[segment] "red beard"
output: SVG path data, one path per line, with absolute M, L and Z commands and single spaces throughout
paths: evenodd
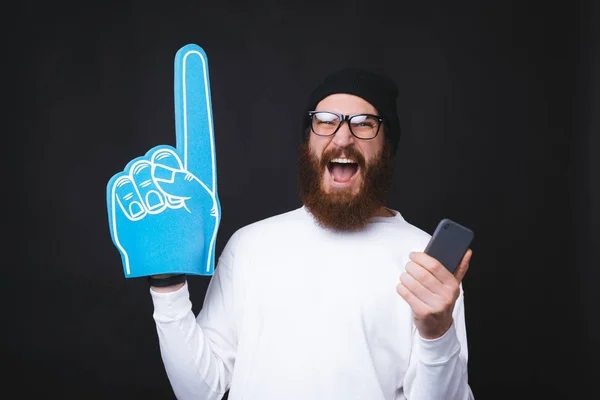
M 358 194 L 353 194 L 349 191 L 326 193 L 322 190 L 321 182 L 329 161 L 340 156 L 343 150 L 334 150 L 324 153 L 320 161 L 310 150 L 308 140 L 299 145 L 298 173 L 299 193 L 302 202 L 315 218 L 319 225 L 328 229 L 350 231 L 359 230 L 367 225 L 370 218 L 384 205 L 391 187 L 393 171 L 391 159 L 391 145 L 385 140 L 383 149 L 377 158 L 367 165 L 362 154 L 353 147 L 344 148 L 344 155 L 357 161 L 362 179 Z

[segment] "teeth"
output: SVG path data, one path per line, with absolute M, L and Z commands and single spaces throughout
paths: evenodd
M 332 160 L 329 162 L 338 163 L 346 164 L 351 163 L 357 163 L 353 160 L 344 158 L 337 158 Z

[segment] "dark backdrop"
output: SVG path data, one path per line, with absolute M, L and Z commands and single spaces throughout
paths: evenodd
M 5 106 L 10 124 L 4 134 L 8 164 L 4 170 L 6 211 L 4 332 L 2 358 L 9 368 L 8 380 L 24 395 L 55 395 L 65 399 L 169 399 L 173 396 L 161 362 L 146 281 L 124 279 L 119 255 L 109 236 L 105 200 L 105 183 L 130 160 L 158 144 L 174 144 L 173 91 L 173 60 L 176 50 L 188 43 L 200 44 L 209 56 L 222 220 L 217 245 L 218 254 L 233 231 L 248 223 L 299 206 L 295 183 L 295 151 L 299 136 L 300 111 L 314 81 L 341 65 L 358 65 L 384 71 L 399 83 L 403 133 L 395 162 L 395 186 L 388 203 L 421 229 L 432 232 L 438 220 L 447 216 L 473 228 L 476 234 L 472 266 L 464 282 L 470 359 L 470 382 L 477 399 L 580 398 L 598 377 L 598 232 L 598 168 L 600 92 L 598 10 L 591 2 L 472 1 L 367 1 L 285 3 L 273 1 L 197 1 L 184 3 L 102 2 L 97 4 L 24 1 L 5 15 Z M 209 277 L 191 277 L 190 283 L 195 310 L 199 311 Z M 265 110 L 277 122 L 270 127 L 261 123 Z

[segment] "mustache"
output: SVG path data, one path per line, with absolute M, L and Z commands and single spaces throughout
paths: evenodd
M 325 152 L 321 158 L 320 165 L 321 169 L 325 168 L 331 160 L 339 158 L 343 155 L 347 158 L 353 159 L 359 166 L 363 172 L 366 166 L 366 162 L 364 156 L 354 147 L 348 147 L 343 149 L 339 148 L 329 150 Z

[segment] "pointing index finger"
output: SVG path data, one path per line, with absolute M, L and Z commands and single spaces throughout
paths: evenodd
M 188 44 L 180 49 L 175 56 L 175 79 L 174 83 L 175 105 L 176 148 L 182 157 L 184 169 L 192 173 L 215 194 L 216 188 L 216 162 L 211 97 L 207 57 L 203 49 L 195 44 Z

